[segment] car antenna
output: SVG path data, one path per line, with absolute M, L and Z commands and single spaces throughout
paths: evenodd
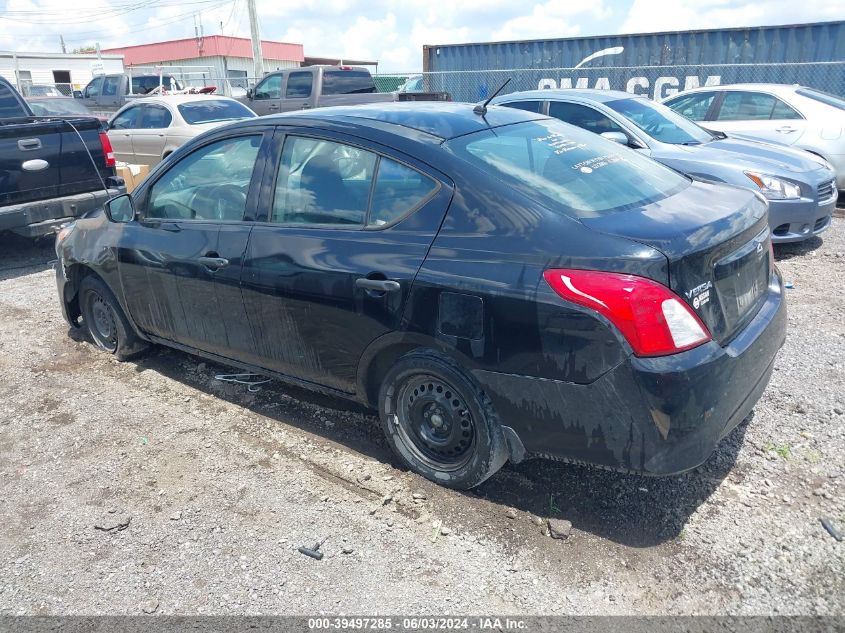
M 510 76 L 483 104 L 477 105 L 473 108 L 473 112 L 478 115 L 482 116 L 486 115 L 487 111 L 487 107 L 491 100 L 497 96 L 507 85 L 511 80 Z

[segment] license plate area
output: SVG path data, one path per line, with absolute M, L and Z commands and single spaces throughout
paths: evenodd
M 717 261 L 714 268 L 714 275 L 717 294 L 729 330 L 733 333 L 755 314 L 764 301 L 768 285 L 768 275 L 770 267 L 769 229 L 767 228 L 747 243 L 729 255 Z

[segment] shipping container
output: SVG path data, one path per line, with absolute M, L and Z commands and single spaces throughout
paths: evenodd
M 688 87 L 744 82 L 798 83 L 845 96 L 845 20 L 810 24 L 669 32 L 524 41 L 435 45 L 423 46 L 423 63 L 428 90 L 447 90 L 457 100 L 473 101 L 484 98 L 507 78 L 512 78 L 506 91 L 560 87 L 582 87 L 619 89 L 660 98 Z

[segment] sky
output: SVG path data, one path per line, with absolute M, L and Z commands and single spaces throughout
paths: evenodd
M 306 55 L 379 61 L 378 72 L 420 71 L 422 64 L 422 45 L 548 38 L 709 28 L 785 24 L 845 19 L 844 0 L 667 0 L 551 0 L 544 2 L 509 0 L 296 0 L 256 0 L 262 39 L 304 44 Z M 202 24 L 204 34 L 250 36 L 245 0 L 0 0 L 0 49 L 21 52 L 61 52 L 59 36 L 63 35 L 69 51 L 99 42 L 103 49 L 194 36 L 196 24 Z

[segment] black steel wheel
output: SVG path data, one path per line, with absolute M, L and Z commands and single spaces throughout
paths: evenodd
M 95 344 L 100 348 L 115 355 L 119 360 L 125 360 L 146 349 L 147 343 L 141 340 L 129 323 L 118 302 L 109 288 L 99 277 L 88 275 L 82 279 L 79 289 L 79 304 L 84 324 Z
M 449 358 L 430 350 L 413 352 L 402 357 L 384 378 L 379 394 L 379 409 L 383 428 L 393 450 L 408 467 L 434 482 L 453 488 L 468 489 L 481 483 L 497 471 L 507 460 L 507 448 L 503 433 L 489 401 L 474 381 Z

